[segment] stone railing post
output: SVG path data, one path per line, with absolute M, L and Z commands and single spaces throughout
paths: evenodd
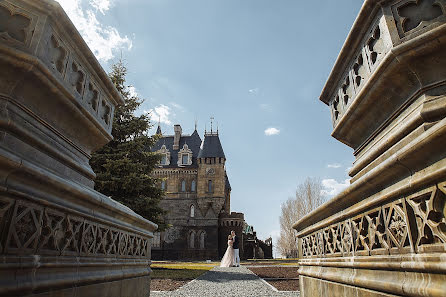
M 114 109 L 123 100 L 90 50 L 58 3 L 50 0 L 0 0 L 0 260 L 0 296 L 148 296 L 150 289 L 150 271 L 151 241 L 156 225 L 136 214 L 132 210 L 93 190 L 95 175 L 88 163 L 91 153 L 112 139 L 111 133 Z
M 298 236 L 301 296 L 444 296 L 446 289 L 446 26 L 446 0 L 413 1 L 409 0 L 366 0 L 363 5 L 322 92 L 320 99 L 330 107 L 335 138 L 354 149 L 355 160 L 350 171 L 351 185 L 344 191 L 294 224 Z

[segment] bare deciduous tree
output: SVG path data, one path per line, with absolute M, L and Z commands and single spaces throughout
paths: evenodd
M 322 185 L 319 179 L 315 178 L 307 178 L 303 183 L 299 184 L 296 190 L 295 197 L 289 199 L 282 204 L 281 208 L 280 225 L 281 229 L 280 236 L 277 243 L 277 248 L 280 253 L 287 258 L 296 258 L 298 255 L 297 243 L 295 231 L 292 227 L 293 224 L 301 218 L 325 202 L 325 198 L 321 193 Z

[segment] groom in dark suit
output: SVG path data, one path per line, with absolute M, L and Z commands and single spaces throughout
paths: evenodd
M 240 265 L 239 247 L 239 242 L 238 235 L 237 237 L 235 231 L 232 230 L 231 233 L 233 240 L 234 258 L 235 263 L 234 264 L 235 267 L 239 267 Z

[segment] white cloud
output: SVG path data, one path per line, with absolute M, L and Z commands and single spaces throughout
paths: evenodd
M 158 120 L 162 123 L 169 125 L 171 125 L 171 120 L 170 122 L 169 115 L 171 114 L 170 109 L 171 108 L 165 105 L 161 104 L 158 106 L 157 106 L 153 109 L 151 109 L 144 112 L 150 113 L 153 120 Z
M 170 105 L 175 108 L 179 110 L 183 111 L 186 109 L 181 105 L 179 104 L 174 102 L 170 102 Z
M 340 168 L 342 165 L 338 163 L 334 163 L 333 164 L 329 164 L 328 163 L 327 168 Z
M 248 92 L 252 94 L 254 94 L 258 93 L 259 89 L 257 88 L 252 88 L 254 89 L 249 89 Z
M 338 182 L 334 179 L 323 179 L 322 182 L 322 186 L 325 188 L 320 192 L 324 195 L 331 196 L 335 196 L 350 185 L 350 179 L 346 179 L 345 181 L 340 183 Z
M 100 11 L 104 16 L 105 14 L 105 12 L 110 9 L 111 4 L 110 0 L 90 0 L 90 5 L 94 7 L 95 9 Z
M 131 50 L 132 46 L 132 41 L 126 36 L 122 37 L 115 27 L 103 25 L 97 20 L 95 11 L 99 11 L 104 14 L 110 7 L 110 0 L 90 0 L 88 6 L 90 9 L 82 9 L 82 4 L 84 0 L 57 0 L 63 8 L 86 42 L 98 60 L 106 62 L 114 57 L 114 53 L 118 50 L 123 49 Z
M 280 133 L 280 130 L 276 128 L 272 127 L 268 128 L 264 131 L 264 133 L 266 136 L 276 135 Z
M 138 93 L 136 90 L 137 89 L 133 86 L 128 86 L 128 88 L 127 88 L 130 95 L 130 97 L 138 97 L 139 94 Z
M 271 110 L 271 106 L 269 104 L 263 103 L 259 105 L 262 110 L 269 111 Z

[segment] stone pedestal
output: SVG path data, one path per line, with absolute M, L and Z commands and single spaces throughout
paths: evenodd
M 148 296 L 150 288 L 150 245 L 156 225 L 144 219 L 128 208 L 93 190 L 95 176 L 88 163 L 91 153 L 111 140 L 112 119 L 115 106 L 124 102 L 119 94 L 75 28 L 57 2 L 46 0 L 0 0 L 0 296 Z
M 294 226 L 298 233 L 301 296 L 444 296 L 446 291 L 446 78 L 446 0 L 412 1 L 408 0 L 390 1 L 366 0 L 355 22 L 324 88 L 320 99 L 330 107 L 334 129 L 332 136 L 353 148 L 356 159 L 350 172 L 351 186 L 319 208 L 298 221 Z

